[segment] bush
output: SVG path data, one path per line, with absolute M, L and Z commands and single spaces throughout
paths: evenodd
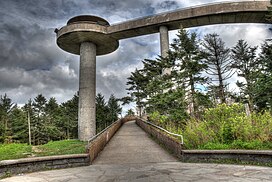
M 268 112 L 260 113 L 252 113 L 251 116 L 246 116 L 243 105 L 239 104 L 234 104 L 229 106 L 225 104 L 222 104 L 217 107 L 208 109 L 204 113 L 203 121 L 192 119 L 189 120 L 183 133 L 185 139 L 185 143 L 188 148 L 195 148 L 220 149 L 224 149 L 227 147 L 235 149 L 257 149 L 261 148 L 272 149 L 271 145 L 268 143 L 272 141 L 272 116 Z
M 216 107 L 205 110 L 203 114 L 202 120 L 191 118 L 185 122 L 173 122 L 172 117 L 163 115 L 158 112 L 153 112 L 149 117 L 152 122 L 174 133 L 183 134 L 186 147 L 194 149 L 243 149 L 272 149 L 272 117 L 269 112 L 257 113 L 253 113 L 249 116 L 247 116 L 244 110 L 244 106 L 241 104 L 235 104 L 231 105 L 221 104 Z M 188 123 L 185 126 L 184 123 Z

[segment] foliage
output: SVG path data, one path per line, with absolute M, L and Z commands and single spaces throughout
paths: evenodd
M 262 51 L 259 60 L 260 58 L 260 64 L 261 68 L 259 72 L 258 72 L 256 84 L 255 82 L 253 92 L 254 96 L 254 102 L 257 107 L 258 111 L 266 110 L 270 110 L 271 114 L 272 112 L 272 85 L 272 43 L 271 41 L 267 41 L 262 45 L 261 50 Z
M 60 128 L 63 130 L 61 131 L 62 137 L 60 138 L 65 139 L 74 139 L 78 137 L 78 103 L 79 97 L 77 94 L 73 96 L 73 98 L 60 105 L 60 119 L 58 123 L 57 124 L 58 128 Z
M 177 35 L 178 38 L 174 39 L 174 41 L 171 45 L 171 49 L 169 51 L 167 59 L 175 62 L 175 66 L 172 72 L 174 78 L 177 85 L 181 85 L 184 90 L 185 94 L 185 100 L 187 100 L 189 113 L 193 116 L 194 114 L 198 112 L 200 104 L 200 99 L 196 90 L 196 84 L 206 84 L 208 79 L 201 74 L 208 66 L 202 62 L 202 57 L 201 52 L 199 46 L 199 41 L 197 40 L 197 36 L 195 32 L 189 34 L 185 29 L 181 29 Z
M 29 132 L 28 119 L 30 122 L 30 128 L 31 144 L 36 145 L 40 145 L 52 141 L 67 139 L 74 139 L 78 137 L 78 131 L 77 127 L 78 123 L 78 95 L 74 95 L 73 98 L 59 105 L 54 97 L 48 100 L 41 94 L 40 94 L 32 100 L 31 99 L 21 108 L 17 107 L 17 105 L 13 104 L 10 98 L 6 95 L 0 97 L 0 143 L 10 143 L 14 142 L 21 143 L 29 143 Z M 119 100 L 112 95 L 106 105 L 104 98 L 101 94 L 98 94 L 97 100 L 102 99 L 97 105 L 97 120 L 98 132 L 102 130 L 116 120 L 121 111 L 121 107 L 118 103 Z
M 121 114 L 122 110 L 122 109 L 118 103 L 119 99 L 118 99 L 112 94 L 109 99 L 107 104 L 108 110 L 109 112 L 107 113 L 109 122 L 111 123 L 117 120 L 118 119 L 118 115 Z
M 259 146 L 263 144 L 268 142 L 272 142 L 272 117 L 269 112 L 261 113 L 252 113 L 250 117 L 246 116 L 244 110 L 243 105 L 239 104 L 234 104 L 230 106 L 222 104 L 215 108 L 211 108 L 205 111 L 203 120 L 199 120 L 191 119 L 188 123 L 183 133 L 185 140 L 186 146 L 189 148 L 196 148 L 207 145 L 210 143 L 226 146 L 226 145 L 230 145 L 233 149 L 235 145 L 239 148 L 239 142 L 241 143 L 246 142 L 244 143 L 250 142 L 248 143 L 259 141 L 257 142 L 263 143 L 255 146 Z M 241 147 L 240 148 L 246 148 L 246 145 Z
M 256 82 L 257 72 L 259 71 L 260 65 L 259 67 L 259 62 L 260 62 L 256 55 L 257 47 L 252 47 L 248 46 L 247 42 L 243 40 L 239 40 L 236 45 L 236 46 L 232 48 L 232 55 L 233 61 L 232 68 L 238 69 L 237 70 L 239 78 L 240 77 L 244 78 L 245 80 L 246 81 L 242 82 L 237 81 L 237 85 L 240 89 L 240 95 L 242 95 L 243 100 L 248 103 L 251 111 L 253 111 L 254 104 L 253 103 L 254 94 L 253 96 L 254 83 Z
M 198 147 L 198 149 L 216 150 L 222 150 L 237 149 L 254 150 L 271 150 L 272 148 L 272 143 L 266 142 L 263 143 L 257 140 L 249 142 L 244 142 L 240 140 L 236 140 L 232 142 L 234 143 L 229 144 L 213 143 L 208 143 Z
M 202 53 L 204 58 L 204 64 L 205 62 L 207 66 L 206 73 L 208 74 L 212 77 L 212 81 L 215 81 L 219 83 L 215 85 L 216 90 L 216 94 L 219 98 L 220 99 L 220 103 L 226 103 L 226 85 L 228 84 L 224 83 L 233 75 L 233 72 L 231 68 L 232 62 L 230 58 L 230 49 L 226 47 L 224 41 L 218 36 L 220 35 L 213 33 L 215 34 L 209 34 L 204 36 L 203 43 L 202 42 L 203 49 Z
M 131 109 L 129 109 L 126 114 L 126 116 L 131 116 L 135 115 L 135 112 Z
M 121 114 L 122 110 L 122 109 L 119 104 L 119 99 L 118 99 L 113 95 L 111 95 L 107 103 L 106 102 L 103 95 L 99 93 L 98 94 L 96 97 L 96 118 L 97 126 L 96 124 L 97 129 L 97 133 L 101 131 L 112 123 L 118 119 L 118 115 Z
M 10 143 L 12 139 L 12 135 L 11 122 L 10 116 L 14 107 L 14 105 L 9 97 L 5 94 L 5 95 L 0 97 L 0 130 L 1 132 L 0 141 Z

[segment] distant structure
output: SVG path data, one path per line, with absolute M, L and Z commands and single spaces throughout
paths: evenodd
M 181 27 L 185 28 L 216 24 L 241 23 L 266 23 L 265 16 L 267 12 L 267 8 L 271 3 L 268 1 L 247 1 L 245 2 L 233 2 L 213 4 L 183 9 L 179 10 L 141 18 L 113 25 L 111 25 L 104 19 L 96 16 L 84 15 L 71 18 L 63 28 L 54 30 L 57 36 L 57 43 L 60 48 L 70 53 L 80 55 L 79 99 L 78 126 L 79 140 L 86 141 L 96 134 L 96 113 L 95 109 L 96 81 L 96 55 L 104 55 L 113 52 L 118 48 L 119 44 L 118 40 L 160 32 L 161 54 L 162 58 L 166 56 L 169 48 L 169 44 L 168 31 L 178 29 Z M 165 70 L 166 74 L 170 70 Z

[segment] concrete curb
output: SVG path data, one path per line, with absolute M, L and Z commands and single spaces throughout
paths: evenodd
M 272 166 L 272 150 L 259 150 L 261 151 L 255 150 L 183 150 L 181 153 L 182 158 L 181 156 L 182 161 L 187 162 L 199 162 L 204 163 L 208 162 L 208 163 L 212 162 L 227 163 L 237 163 L 254 164 L 266 166 Z
M 32 172 L 44 170 L 55 169 L 66 168 L 71 167 L 86 166 L 90 164 L 89 155 L 87 154 L 74 154 L 70 155 L 65 155 L 53 156 L 39 157 L 27 158 L 12 160 L 6 160 L 0 161 L 0 179 L 4 177 L 16 174 Z

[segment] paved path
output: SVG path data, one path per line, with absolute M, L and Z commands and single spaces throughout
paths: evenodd
M 147 135 L 147 133 L 143 131 L 140 127 L 138 127 L 134 121 L 131 121 L 122 126 L 118 132 L 115 135 L 104 149 L 100 156 L 94 161 L 94 164 L 138 164 L 149 163 L 172 162 L 177 162 L 178 160 L 172 156 L 165 150 L 163 149 Z
M 143 182 L 163 182 L 196 181 L 215 181 L 231 181 L 244 182 L 272 181 L 272 168 L 249 166 L 228 165 L 208 164 L 189 164 L 179 162 L 154 142 L 133 122 L 129 122 L 124 125 L 116 134 L 101 154 L 94 163 L 94 165 L 83 167 L 46 171 L 20 175 L 0 180 L 2 182 L 87 182 L 105 182 L 120 181 L 124 182 L 128 181 Z

